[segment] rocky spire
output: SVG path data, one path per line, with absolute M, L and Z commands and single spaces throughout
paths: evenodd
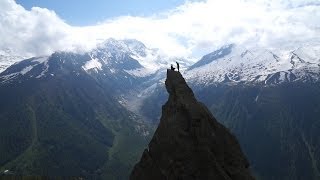
M 235 137 L 222 125 L 215 119 L 206 106 L 197 101 L 191 89 L 187 84 L 182 76 L 178 71 L 167 70 L 166 88 L 169 94 L 169 99 L 162 108 L 162 116 L 158 127 L 147 149 L 144 151 L 140 161 L 135 166 L 130 176 L 130 180 L 164 180 L 191 179 L 205 180 L 209 179 L 226 180 L 242 180 L 253 179 L 248 168 L 249 164 L 241 150 L 240 146 Z

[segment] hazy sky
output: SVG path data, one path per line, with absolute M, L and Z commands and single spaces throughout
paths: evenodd
M 55 0 L 16 0 L 17 3 L 22 5 L 25 9 L 29 10 L 33 7 L 41 7 L 49 9 L 54 11 L 63 19 L 70 25 L 76 25 L 80 26 L 97 24 L 97 22 L 105 21 L 106 19 L 121 16 L 127 15 L 134 16 L 149 16 L 159 12 L 174 8 L 185 3 L 185 0 L 119 0 Z
M 231 43 L 247 46 L 259 46 L 273 48 L 288 44 L 298 45 L 310 41 L 320 40 L 320 0 L 217 0 L 191 1 L 173 0 L 169 1 L 133 0 L 110 1 L 58 0 L 47 1 L 39 0 L 0 0 L 0 50 L 9 49 L 19 54 L 36 56 L 48 54 L 58 50 L 72 50 L 83 51 L 94 47 L 98 43 L 110 37 L 118 39 L 133 38 L 141 41 L 149 47 L 158 48 L 164 53 L 170 55 L 189 57 L 199 57 L 223 45 Z

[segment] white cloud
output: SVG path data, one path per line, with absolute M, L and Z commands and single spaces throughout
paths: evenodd
M 4 49 L 8 48 L 14 51 L 22 54 L 31 55 L 47 54 L 62 47 L 63 41 L 68 35 L 67 30 L 71 27 L 66 24 L 52 11 L 42 8 L 34 7 L 29 11 L 25 10 L 22 6 L 18 5 L 12 0 L 0 0 L 0 7 L 0 49 Z
M 140 40 L 151 47 L 160 48 L 165 54 L 181 56 L 200 56 L 222 45 L 229 43 L 244 44 L 248 46 L 260 46 L 275 47 L 289 43 L 302 43 L 306 41 L 314 40 L 320 36 L 320 0 L 223 0 L 210 0 L 198 2 L 188 2 L 177 8 L 161 14 L 156 14 L 150 17 L 137 17 L 125 16 L 107 20 L 94 26 L 76 27 L 68 25 L 52 11 L 44 8 L 34 7 L 29 11 L 17 4 L 12 0 L 0 0 L 0 49 L 9 48 L 23 54 L 36 55 L 47 54 L 57 50 L 80 50 L 93 48 L 97 42 L 112 37 L 120 39 L 127 38 L 134 38 Z

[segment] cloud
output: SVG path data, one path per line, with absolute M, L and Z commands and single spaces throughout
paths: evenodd
M 0 49 L 9 48 L 19 53 L 31 55 L 38 55 L 47 54 L 59 50 L 87 50 L 94 47 L 98 43 L 110 37 L 119 39 L 130 38 L 138 39 L 150 47 L 157 48 L 169 55 L 197 57 L 209 52 L 220 46 L 230 43 L 242 44 L 248 46 L 278 47 L 287 44 L 297 44 L 317 40 L 320 35 L 320 0 L 223 0 L 211 0 L 195 2 L 190 1 L 174 9 L 148 17 L 138 17 L 126 16 L 110 19 L 93 26 L 77 27 L 68 25 L 53 11 L 44 8 L 34 7 L 29 11 L 25 9 L 12 0 L 1 0 L 0 5 Z
M 0 36 L 1 40 L 0 45 L 0 49 L 4 49 L 8 48 L 16 52 L 27 55 L 35 55 L 46 54 L 58 49 L 62 47 L 63 41 L 68 35 L 67 30 L 71 28 L 61 20 L 54 12 L 47 9 L 37 7 L 33 7 L 30 11 L 25 10 L 22 6 L 18 5 L 13 1 L 9 0 L 2 0 L 0 3 Z

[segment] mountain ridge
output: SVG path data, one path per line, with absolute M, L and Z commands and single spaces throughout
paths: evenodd
M 320 80 L 320 60 L 319 56 L 320 52 L 320 43 L 315 43 L 302 46 L 296 49 L 292 49 L 288 48 L 272 50 L 265 48 L 254 48 L 248 49 L 237 45 L 229 46 L 227 53 L 221 53 L 220 55 L 216 52 L 224 52 L 225 46 L 203 57 L 204 58 L 211 54 L 215 55 L 211 59 L 205 59 L 207 63 L 191 68 L 186 71 L 186 78 L 195 83 L 206 85 L 209 84 L 219 83 L 250 84 L 250 83 L 257 84 L 264 84 L 269 85 L 297 81 L 315 82 Z M 203 62 L 203 58 L 195 64 Z

